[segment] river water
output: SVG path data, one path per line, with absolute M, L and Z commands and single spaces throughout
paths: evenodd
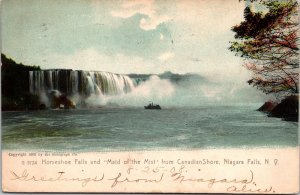
M 136 150 L 184 150 L 210 148 L 242 148 L 265 147 L 273 147 L 298 146 L 298 123 L 283 121 L 281 119 L 268 117 L 263 113 L 254 110 L 260 105 L 254 104 L 253 105 L 223 106 L 175 107 L 164 108 L 161 110 L 146 110 L 137 107 L 85 109 L 65 110 L 28 111 L 20 112 L 2 112 L 2 148 L 8 150 L 77 151 L 113 151 Z

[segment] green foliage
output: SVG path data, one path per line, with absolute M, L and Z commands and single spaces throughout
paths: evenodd
M 230 50 L 246 60 L 245 66 L 251 71 L 253 72 L 253 78 L 247 82 L 267 93 L 271 93 L 287 95 L 298 93 L 299 75 L 299 55 L 298 40 L 299 42 L 298 31 L 299 26 L 298 17 L 298 2 L 295 0 L 284 0 L 278 1 L 262 0 L 258 2 L 265 7 L 266 7 L 267 13 L 255 12 L 250 7 L 246 7 L 244 11 L 244 21 L 232 28 L 232 30 L 235 34 L 236 41 L 231 42 Z
M 2 70 L 3 71 L 26 71 L 41 70 L 39 66 L 34 66 L 24 65 L 21 63 L 19 64 L 15 62 L 15 61 L 11 59 L 6 57 L 6 55 L 2 54 L 1 53 Z

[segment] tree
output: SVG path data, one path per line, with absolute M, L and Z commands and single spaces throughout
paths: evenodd
M 284 0 L 278 1 L 262 0 L 258 3 L 265 8 L 266 13 L 260 12 L 254 12 L 248 5 L 244 11 L 244 21 L 232 28 L 235 33 L 235 37 L 236 41 L 232 42 L 229 49 L 242 57 L 246 59 L 245 67 L 253 72 L 253 77 L 247 82 L 251 85 L 255 86 L 267 94 L 272 93 L 280 97 L 289 95 L 298 94 L 299 74 L 299 51 L 298 44 L 299 40 L 298 33 L 299 28 L 298 15 L 298 2 L 295 0 Z

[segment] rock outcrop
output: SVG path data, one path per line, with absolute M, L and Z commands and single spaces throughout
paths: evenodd
M 284 120 L 293 121 L 298 121 L 299 115 L 299 110 L 298 112 L 299 106 L 299 96 L 293 95 L 291 96 L 289 96 L 281 101 L 278 105 L 274 107 L 270 113 L 270 116 L 275 117 L 283 118 Z
M 272 101 L 268 101 L 264 103 L 258 110 L 258 111 L 267 112 L 271 112 L 274 108 L 275 107 L 277 106 L 277 103 Z
M 68 98 L 65 94 L 61 94 L 56 91 L 52 91 L 49 95 L 51 105 L 49 106 L 53 109 L 58 109 L 56 108 L 63 109 L 74 109 L 76 106 L 74 102 Z
M 291 121 L 299 121 L 299 96 L 295 95 L 290 95 L 292 96 L 289 96 L 284 99 L 278 104 L 274 102 L 270 101 L 265 102 L 258 110 L 259 111 L 265 112 L 269 114 L 268 116 L 272 117 L 276 117 L 281 118 L 284 120 Z

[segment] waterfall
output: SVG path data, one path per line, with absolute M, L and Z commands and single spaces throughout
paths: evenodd
M 33 71 L 30 71 L 29 74 L 29 91 L 32 95 L 34 92 L 34 82 L 33 75 Z
M 95 89 L 93 88 L 95 88 L 94 84 L 94 80 L 92 79 L 90 74 L 88 72 L 86 76 L 87 82 L 86 93 L 89 94 L 95 94 Z
M 105 72 L 92 71 L 92 72 L 76 70 L 44 70 L 40 71 L 29 71 L 29 85 L 30 93 L 38 95 L 42 93 L 46 93 L 51 91 L 56 90 L 68 96 L 77 95 L 88 97 L 92 95 L 99 95 L 110 96 L 123 94 L 129 92 L 134 89 L 137 84 L 134 79 L 132 79 L 125 75 L 122 75 Z
M 78 71 L 71 71 L 70 77 L 71 87 L 71 93 L 74 94 L 78 94 Z

